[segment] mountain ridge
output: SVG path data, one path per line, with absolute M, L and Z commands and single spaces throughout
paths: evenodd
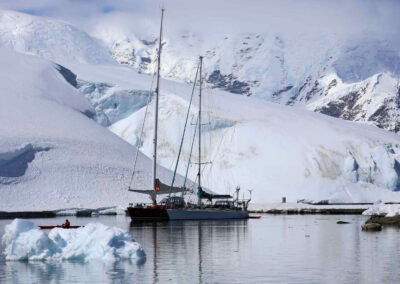
M 206 119 L 211 122 L 204 130 L 205 157 L 213 160 L 212 169 L 204 173 L 204 185 L 217 192 L 225 193 L 240 185 L 245 189 L 255 189 L 253 196 L 254 202 L 262 203 L 281 200 L 284 195 L 291 201 L 302 199 L 353 202 L 397 201 L 400 181 L 400 148 L 397 134 L 359 123 L 349 122 L 312 112 L 305 108 L 319 108 L 339 116 L 353 115 L 352 119 L 363 121 L 372 115 L 384 122 L 382 117 L 390 119 L 385 127 L 397 127 L 393 120 L 397 105 L 393 106 L 394 114 L 385 115 L 385 111 L 378 112 L 381 106 L 396 103 L 396 78 L 388 72 L 377 73 L 361 81 L 353 82 L 339 78 L 336 73 L 318 73 L 328 70 L 329 60 L 316 63 L 320 68 L 305 67 L 298 63 L 300 69 L 286 70 L 280 63 L 299 59 L 298 54 L 280 56 L 281 46 L 292 46 L 276 35 L 267 38 L 275 49 L 266 48 L 276 64 L 268 73 L 278 70 L 276 78 L 262 83 L 278 82 L 283 89 L 273 89 L 277 101 L 272 102 L 254 95 L 248 96 L 236 95 L 214 87 L 210 82 L 204 87 Z M 96 41 L 82 39 L 80 31 L 76 33 L 77 46 L 90 45 L 84 49 L 90 53 L 69 54 L 62 49 L 48 50 L 53 45 L 61 45 L 57 35 L 51 45 L 42 44 L 43 37 L 34 37 L 34 30 L 28 29 L 17 38 L 24 48 L 14 45 L 4 45 L 9 49 L 32 54 L 36 57 L 4 50 L 1 57 L 8 69 L 2 73 L 2 121 L 10 121 L 2 125 L 0 153 L 12 164 L 17 155 L 27 171 L 0 191 L 6 206 L 14 203 L 15 209 L 31 197 L 34 191 L 41 188 L 54 200 L 61 199 L 54 206 L 71 202 L 103 205 L 108 200 L 112 200 L 112 189 L 120 193 L 118 201 L 124 206 L 129 197 L 122 184 L 129 174 L 131 165 L 128 159 L 134 148 L 94 122 L 93 119 L 130 143 L 139 146 L 138 138 L 151 76 L 143 70 L 117 64 L 108 55 L 92 62 L 90 51 L 97 46 Z M 180 139 L 191 86 L 181 80 L 161 79 L 159 164 L 169 170 L 174 163 Z M 301 73 L 309 68 L 315 71 L 293 106 L 276 103 L 289 100 L 296 88 L 291 73 Z M 192 65 L 184 61 L 175 67 L 175 59 L 168 55 L 167 42 L 163 66 L 175 74 L 191 75 Z M 141 149 L 150 158 L 152 151 L 152 125 L 153 113 L 149 113 Z M 225 77 L 224 68 L 231 69 L 220 60 L 216 83 L 222 80 L 238 89 L 246 87 L 240 83 L 241 76 Z M 150 160 L 142 154 L 143 166 L 137 185 L 146 186 L 150 177 Z M 184 173 L 189 151 L 185 143 L 178 173 Z M 356 94 L 363 89 L 367 92 L 359 98 L 348 98 L 349 92 Z M 266 66 L 259 62 L 260 66 L 249 73 L 250 79 Z M 243 44 L 242 38 L 238 41 L 228 39 L 225 48 L 235 41 L 240 49 Z M 43 24 L 52 26 L 51 20 L 33 17 Z M 155 41 L 148 37 L 142 45 L 153 46 Z M 10 102 L 14 105 L 21 115 L 10 111 Z M 163 169 L 162 173 L 167 182 L 171 173 Z M 195 119 L 197 104 L 195 100 L 191 115 Z M 327 53 L 323 50 L 316 54 L 325 59 Z M 15 201 L 15 191 L 20 193 L 21 201 Z M 67 178 L 76 175 L 76 179 L 72 182 Z M 134 195 L 135 200 L 142 201 L 142 197 Z M 146 66 L 151 70 L 152 58 Z M 41 49 L 29 49 L 30 44 Z M 190 49 L 183 49 L 182 54 L 188 53 Z M 14 30 L 9 28 L 6 38 Z M 190 176 L 196 177 L 192 167 Z M 54 26 L 59 27 L 59 21 L 55 21 Z M 14 132 L 7 125 L 14 125 Z M 0 44 L 4 41 L 0 33 Z M 197 43 L 198 37 L 191 38 Z M 228 52 L 224 56 L 233 55 Z

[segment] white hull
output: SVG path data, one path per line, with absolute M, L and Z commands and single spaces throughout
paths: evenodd
M 247 211 L 226 210 L 200 209 L 167 209 L 168 217 L 169 215 L 169 220 L 208 220 L 229 219 L 248 219 L 249 215 Z

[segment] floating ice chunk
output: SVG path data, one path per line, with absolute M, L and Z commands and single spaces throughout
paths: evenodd
M 81 260 L 102 259 L 118 260 L 119 259 L 130 259 L 138 257 L 144 257 L 145 255 L 140 245 L 136 242 L 134 240 L 130 234 L 116 227 L 109 227 L 99 223 L 90 223 L 84 227 L 74 230 L 67 230 L 60 228 L 55 228 L 49 232 L 49 238 L 53 240 L 58 246 L 62 248 L 63 253 L 62 258 L 67 259 Z
M 395 216 L 400 215 L 400 204 L 378 204 L 371 207 L 367 210 L 362 213 L 362 215 L 373 216 L 380 216 L 391 217 Z
M 111 207 L 113 208 L 107 208 L 100 210 L 97 211 L 97 214 L 100 215 L 117 215 L 116 207 Z
M 2 243 L 5 248 L 4 252 L 7 260 L 73 260 L 88 261 L 96 259 L 113 261 L 124 259 L 135 259 L 140 260 L 146 257 L 142 247 L 133 238 L 129 233 L 119 228 L 106 226 L 100 223 L 90 223 L 84 227 L 76 229 L 68 229 L 56 228 L 52 230 L 47 234 L 37 228 L 33 222 L 17 219 L 16 218 L 13 222 L 5 227 L 5 233 L 2 238 Z
M 6 259 L 11 260 L 32 260 L 45 259 L 54 256 L 60 252 L 59 248 L 54 243 L 43 231 L 39 230 L 33 222 L 17 219 L 15 219 L 12 223 L 6 226 L 5 233 L 2 238 L 2 243 L 5 248 L 4 253 L 6 255 Z

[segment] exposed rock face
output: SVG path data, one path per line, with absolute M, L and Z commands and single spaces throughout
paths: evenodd
M 400 131 L 400 109 L 397 79 L 392 77 L 392 75 L 384 73 L 380 73 L 358 83 L 345 83 L 336 76 L 331 75 L 321 79 L 320 84 L 322 87 L 319 93 L 319 97 L 315 98 L 313 102 L 310 103 L 306 106 L 311 110 L 347 120 L 363 122 L 369 124 L 391 131 L 396 132 Z
M 70 70 L 61 65 L 57 64 L 56 63 L 56 68 L 59 72 L 64 78 L 64 79 L 74 87 L 77 88 L 78 85 L 77 80 L 77 75 L 75 74 Z
M 233 35 L 214 41 L 207 41 L 199 34 L 185 32 L 177 39 L 167 39 L 163 51 L 164 64 L 162 70 L 163 76 L 190 82 L 194 76 L 197 60 L 192 54 L 204 54 L 204 73 L 209 87 L 226 90 L 234 94 L 251 95 L 282 104 L 291 105 L 299 105 L 313 111 L 319 112 L 342 119 L 367 123 L 396 133 L 400 130 L 399 92 L 400 86 L 400 64 L 399 47 L 387 41 L 364 37 L 342 40 L 335 38 L 289 37 L 280 34 L 268 33 L 259 34 L 249 33 Z M 156 58 L 156 41 L 155 37 L 147 39 L 132 38 L 113 41 L 109 44 L 114 57 L 119 63 L 131 65 L 145 73 L 153 72 Z
M 337 100 L 338 101 L 333 101 L 324 106 L 320 108 L 315 109 L 315 111 L 335 117 L 344 119 L 349 120 L 354 120 L 356 116 L 360 111 L 361 105 L 356 105 L 357 99 L 361 98 L 363 92 L 352 92 Z
M 250 89 L 250 85 L 248 83 L 239 81 L 236 77 L 231 74 L 227 75 L 222 75 L 220 71 L 221 70 L 215 70 L 208 76 L 207 81 L 207 83 L 210 83 L 214 88 L 218 88 L 229 91 L 230 92 L 236 94 L 240 94 L 251 95 Z

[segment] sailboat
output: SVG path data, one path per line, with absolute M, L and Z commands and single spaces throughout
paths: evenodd
M 161 182 L 157 177 L 157 145 L 158 123 L 158 115 L 160 87 L 160 75 L 162 40 L 162 33 L 164 9 L 161 9 L 161 21 L 157 65 L 157 74 L 155 96 L 155 118 L 153 148 L 153 167 L 152 176 L 153 188 L 150 190 L 128 189 L 130 191 L 143 194 L 148 194 L 152 200 L 152 204 L 146 205 L 142 204 L 130 205 L 127 209 L 127 214 L 131 217 L 132 221 L 157 221 L 180 220 L 204 220 L 227 219 L 246 219 L 250 217 L 247 211 L 248 205 L 251 199 L 239 201 L 239 194 L 240 188 L 236 187 L 236 199 L 229 195 L 221 195 L 209 193 L 202 188 L 201 181 L 201 139 L 202 123 L 201 119 L 202 109 L 202 73 L 203 57 L 200 55 L 198 68 L 199 74 L 199 105 L 197 126 L 198 128 L 198 156 L 197 193 L 198 201 L 197 206 L 192 204 L 187 204 L 184 199 L 184 195 L 187 190 L 185 187 L 177 187 L 173 186 L 177 167 L 176 165 L 172 184 L 169 186 Z M 157 195 L 168 194 L 168 197 L 163 199 L 160 204 L 157 204 Z M 203 199 L 209 200 L 210 204 L 206 206 L 202 202 Z M 182 192 L 182 196 L 171 196 L 172 193 L 177 193 Z M 213 205 L 212 201 L 213 199 L 219 199 Z M 193 85 L 196 85 L 197 74 Z M 184 135 L 184 133 L 182 137 L 181 148 Z

